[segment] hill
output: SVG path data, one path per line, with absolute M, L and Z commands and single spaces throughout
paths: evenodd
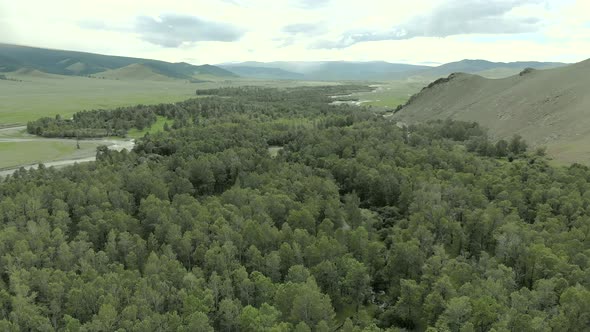
M 10 72 L 25 68 L 29 68 L 52 74 L 85 76 L 122 68 L 135 64 L 145 65 L 158 74 L 179 79 L 190 79 L 197 75 L 205 75 L 229 78 L 238 76 L 233 73 L 215 66 L 207 65 L 198 66 L 185 63 L 172 63 L 156 60 L 96 54 L 90 53 L 39 48 L 4 44 L 0 44 L 0 72 Z
M 158 73 L 148 66 L 140 64 L 131 64 L 131 65 L 116 69 L 109 70 L 95 74 L 94 76 L 101 78 L 123 80 L 139 80 L 162 81 L 170 81 L 175 79 L 175 78 Z
M 546 70 L 526 70 L 517 75 L 502 79 L 487 79 L 476 75 L 464 74 L 452 74 L 448 78 L 437 80 L 412 98 L 394 117 L 402 121 L 410 123 L 434 119 L 453 119 L 478 122 L 489 129 L 492 136 L 498 138 L 505 138 L 518 133 L 535 146 L 547 146 L 548 152 L 559 160 L 565 162 L 590 162 L 590 147 L 586 143 L 590 137 L 590 119 L 587 115 L 590 108 L 590 59 L 577 64 Z

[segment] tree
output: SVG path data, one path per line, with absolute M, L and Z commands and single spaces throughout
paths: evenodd
M 519 155 L 527 151 L 527 145 L 524 141 L 520 135 L 514 135 L 510 141 L 509 145 L 508 146 L 508 150 L 514 154 L 515 155 Z
M 198 332 L 213 332 L 214 330 L 209 323 L 208 315 L 198 311 L 193 313 L 187 318 L 185 331 Z
M 272 306 L 266 303 L 265 303 L 258 309 L 251 306 L 247 306 L 243 309 L 239 319 L 240 323 L 240 329 L 243 331 L 271 331 L 278 321 L 280 315 L 279 311 Z
M 355 305 L 355 309 L 358 311 L 361 305 L 365 303 L 371 293 L 370 277 L 366 268 L 363 264 L 357 261 L 353 258 L 344 258 L 342 264 L 345 274 L 342 283 L 343 292 L 348 296 L 346 302 Z
M 587 309 L 590 305 L 590 291 L 579 285 L 576 286 L 567 288 L 561 295 L 560 300 L 561 306 L 560 311 L 558 316 L 554 318 L 552 325 L 555 329 L 573 331 L 577 330 L 581 331 L 587 329 L 590 324 L 590 314 Z
M 404 279 L 400 281 L 401 287 L 401 296 L 393 308 L 393 310 L 399 319 L 401 324 L 409 328 L 413 328 L 420 325 L 422 322 L 422 297 L 423 289 L 413 280 L 408 280 Z
M 311 234 L 315 234 L 316 232 L 315 228 L 316 224 L 313 215 L 306 209 L 299 210 L 294 210 L 290 212 L 286 222 L 294 229 L 302 229 L 307 230 Z
M 218 325 L 221 330 L 226 331 L 233 331 L 237 329 L 239 325 L 240 307 L 239 303 L 237 301 L 228 299 L 224 299 L 219 303 L 218 318 Z
M 332 307 L 330 299 L 327 295 L 321 293 L 314 280 L 311 277 L 305 284 L 301 284 L 298 288 L 298 291 L 294 297 L 291 310 L 291 320 L 294 322 L 305 322 L 309 326 L 315 326 L 321 321 L 331 322 L 334 316 L 334 310 Z
M 460 297 L 452 298 L 449 302 L 447 307 L 443 313 L 439 318 L 437 322 L 436 326 L 441 329 L 446 328 L 453 332 L 457 332 L 470 320 L 472 313 L 472 306 L 469 297 L 465 296 Z

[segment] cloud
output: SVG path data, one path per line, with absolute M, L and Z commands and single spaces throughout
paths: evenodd
M 320 23 L 300 23 L 296 24 L 291 24 L 283 27 L 282 30 L 283 32 L 294 35 L 315 35 L 326 31 L 325 27 Z
M 281 30 L 285 35 L 273 39 L 274 41 L 278 41 L 281 43 L 277 46 L 280 48 L 290 46 L 296 43 L 302 39 L 307 39 L 310 37 L 319 35 L 325 33 L 327 29 L 324 23 L 297 23 L 284 26 Z
M 320 8 L 325 6 L 331 2 L 331 0 L 294 0 L 294 6 L 306 9 L 311 9 Z
M 193 16 L 174 14 L 164 14 L 156 18 L 145 16 L 138 17 L 135 24 L 134 31 L 139 34 L 141 39 L 148 42 L 165 47 L 174 48 L 178 47 L 185 43 L 190 43 L 204 41 L 215 41 L 228 42 L 237 41 L 243 36 L 244 32 L 232 25 L 224 23 L 209 21 Z
M 419 37 L 445 37 L 463 34 L 509 34 L 535 32 L 541 28 L 541 20 L 534 17 L 513 16 L 510 12 L 516 8 L 531 4 L 539 4 L 542 0 L 449 0 L 436 8 L 429 14 L 415 17 L 403 24 L 396 26 L 389 30 L 375 32 L 359 31 L 346 33 L 337 40 L 322 40 L 312 44 L 310 48 L 345 48 L 361 42 L 392 40 L 401 40 Z

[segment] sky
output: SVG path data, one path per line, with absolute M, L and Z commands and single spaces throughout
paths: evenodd
M 334 60 L 357 61 L 381 61 L 418 64 L 436 64 L 468 59 L 484 59 L 492 61 L 546 61 L 577 62 L 590 57 L 590 0 L 294 0 L 103 0 L 99 1 L 75 0 L 0 0 L 0 43 L 4 43 L 156 59 L 197 64 L 213 64 L 244 61 L 323 61 Z

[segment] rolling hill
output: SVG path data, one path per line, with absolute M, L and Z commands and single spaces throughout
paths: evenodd
M 185 63 L 170 63 L 164 61 L 127 57 L 103 55 L 90 53 L 38 48 L 5 44 L 0 44 L 0 72 L 12 72 L 24 68 L 33 69 L 51 74 L 85 76 L 123 68 L 132 65 L 141 65 L 160 75 L 178 79 L 191 79 L 197 76 L 208 76 L 224 78 L 233 78 L 238 76 L 231 72 L 215 66 L 207 65 L 198 66 Z
M 172 81 L 176 78 L 165 75 L 158 73 L 148 66 L 141 64 L 132 64 L 121 68 L 108 70 L 106 71 L 94 74 L 93 76 L 101 78 L 109 79 L 124 80 L 138 80 L 161 81 Z
M 452 74 L 447 78 L 435 81 L 416 95 L 394 115 L 394 119 L 408 123 L 433 119 L 444 119 L 448 118 L 467 121 L 475 121 L 489 128 L 491 135 L 496 138 L 507 138 L 517 133 L 521 135 L 531 144 L 537 146 L 546 146 L 550 154 L 561 162 L 590 162 L 590 147 L 587 143 L 590 139 L 590 59 L 580 63 L 558 68 L 543 70 L 526 70 L 517 75 L 501 79 L 487 79 L 476 75 L 466 74 Z

